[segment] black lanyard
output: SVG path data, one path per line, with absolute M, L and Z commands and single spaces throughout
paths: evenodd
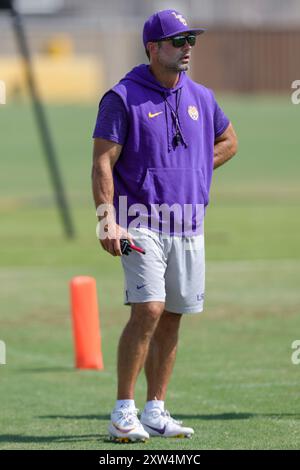
M 176 133 L 174 137 L 176 147 L 177 146 L 178 146 L 182 139 L 181 136 L 180 124 L 179 122 L 178 111 L 180 103 L 182 89 L 180 88 L 176 94 L 176 110 L 174 110 L 174 109 L 167 99 L 166 98 L 166 102 L 171 111 L 171 114 L 174 120 L 175 125 Z

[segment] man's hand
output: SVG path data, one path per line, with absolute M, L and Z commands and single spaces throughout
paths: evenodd
M 129 240 L 133 245 L 134 241 L 131 235 L 124 229 L 114 222 L 110 222 L 110 223 L 106 225 L 104 229 L 107 234 L 107 237 L 103 239 L 99 239 L 101 245 L 104 250 L 108 252 L 113 256 L 122 256 L 120 241 L 120 239 L 124 238 Z

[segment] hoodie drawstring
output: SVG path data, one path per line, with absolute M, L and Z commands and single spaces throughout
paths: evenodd
M 176 131 L 176 133 L 174 137 L 176 146 L 180 144 L 180 141 L 184 144 L 186 148 L 188 147 L 181 128 L 179 117 L 179 107 L 182 89 L 178 89 L 180 90 L 176 90 L 176 111 L 172 106 L 169 102 L 168 103 L 166 92 L 164 95 L 165 110 L 166 118 L 167 133 L 168 151 L 169 153 L 171 150 L 171 145 L 169 133 L 168 118 L 167 106 L 170 108 L 171 114 L 173 118 Z
M 187 149 L 188 145 L 185 139 L 184 134 L 181 127 L 179 116 L 179 106 L 182 90 L 183 89 L 180 89 L 176 91 L 176 115 L 178 127 L 177 132 L 180 134 L 182 142 Z M 177 97 L 179 91 L 178 106 L 177 105 Z
M 172 151 L 171 150 L 171 145 L 169 133 L 168 115 L 167 108 L 167 99 L 165 94 L 164 96 L 165 114 L 166 124 L 167 132 L 167 136 L 168 152 Z

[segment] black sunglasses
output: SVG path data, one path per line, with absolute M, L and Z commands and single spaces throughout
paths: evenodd
M 178 48 L 182 47 L 186 44 L 186 40 L 190 46 L 194 46 L 196 43 L 196 35 L 188 34 L 190 35 L 184 36 L 185 35 L 180 35 L 162 39 L 162 41 L 172 41 L 172 43 L 173 47 Z

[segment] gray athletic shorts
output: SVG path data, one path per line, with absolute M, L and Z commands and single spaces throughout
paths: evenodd
M 193 314 L 202 312 L 203 308 L 205 283 L 205 261 L 204 234 L 189 237 L 169 236 L 152 231 L 146 228 L 129 229 L 136 245 L 146 250 L 145 256 L 135 251 L 130 252 L 128 256 L 122 255 L 121 259 L 125 275 L 124 296 L 124 305 L 153 301 L 165 302 L 165 310 L 180 314 Z

